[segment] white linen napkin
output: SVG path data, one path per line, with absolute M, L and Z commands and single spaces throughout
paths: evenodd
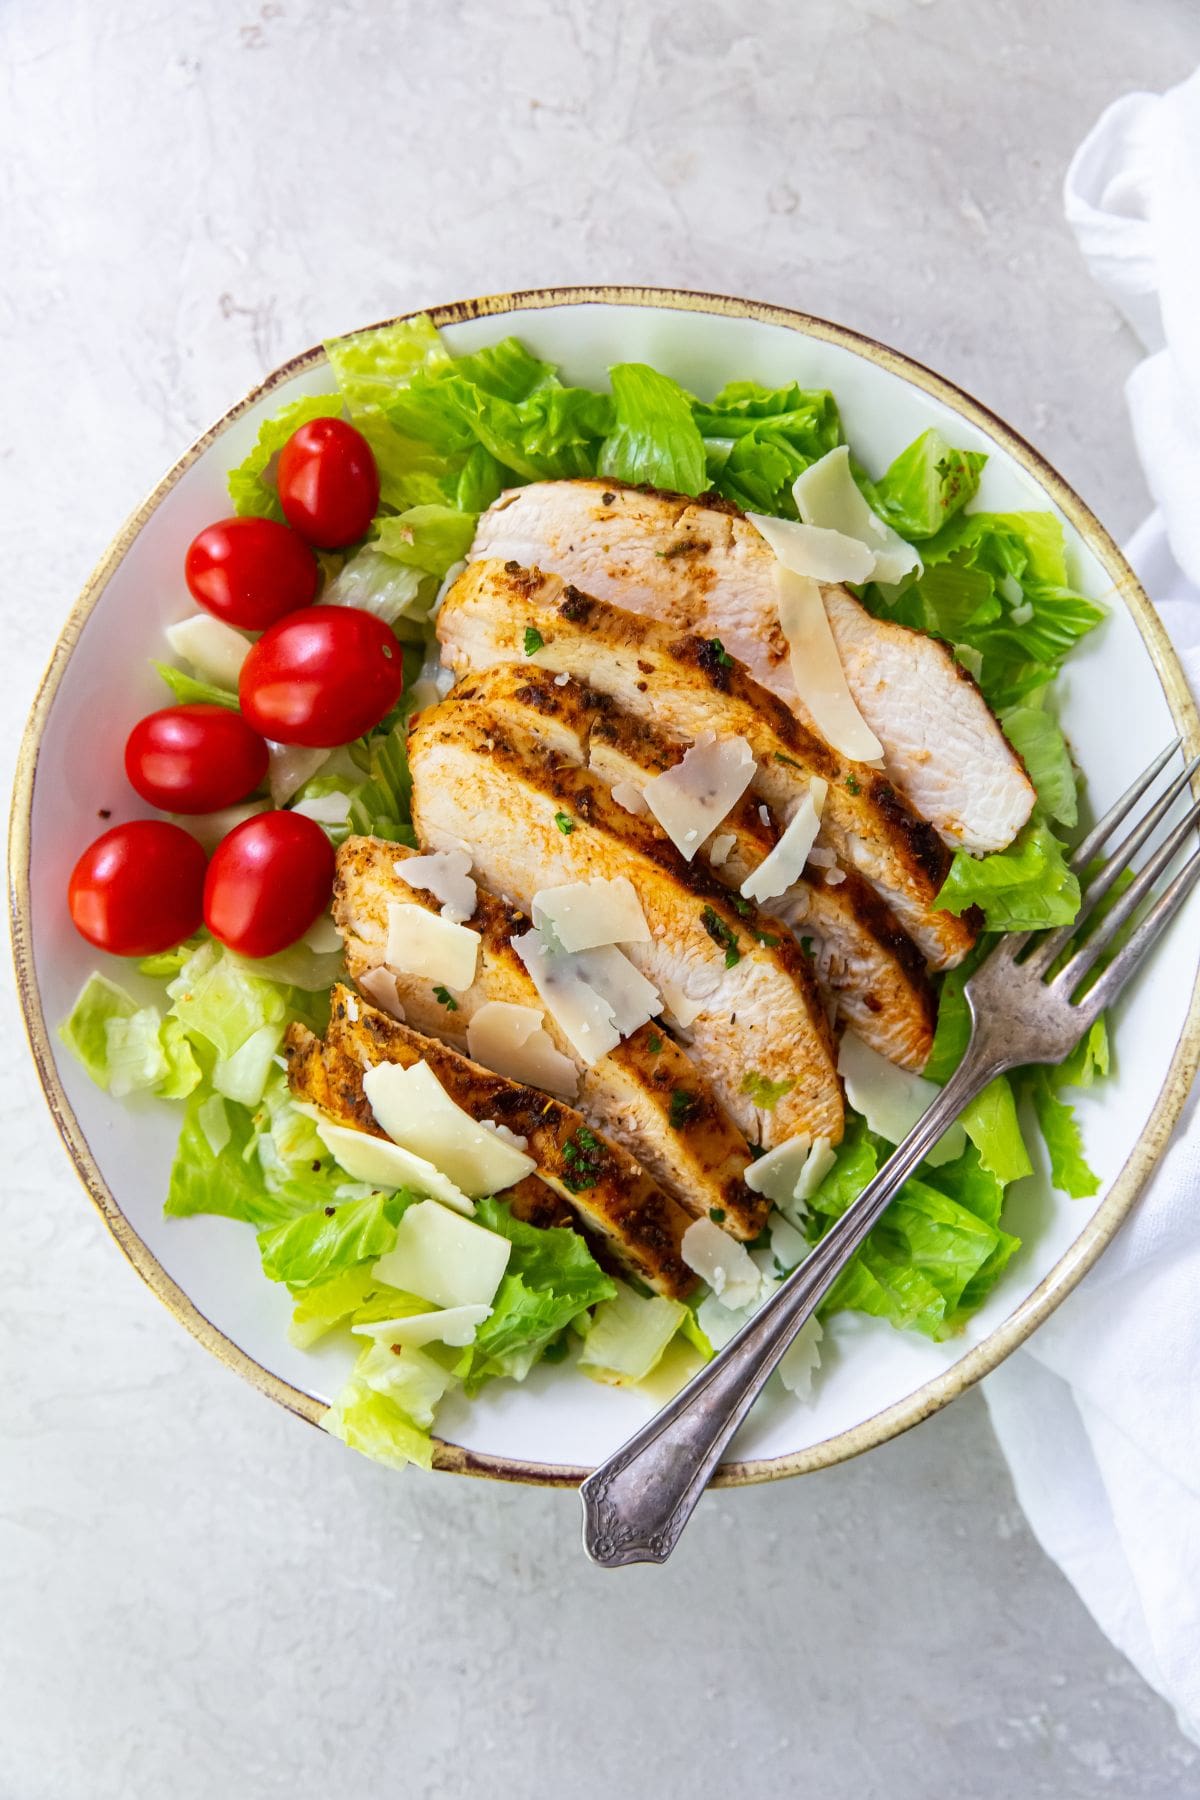
M 1182 1730 L 1200 1740 L 1200 1100 L 1193 1092 L 1168 1151 L 1133 1215 L 1095 1269 L 1033 1338 L 986 1381 L 984 1392 L 1023 1507 L 1042 1546 L 1058 1562 L 1108 1636 L 1175 1708 Z M 1130 94 L 1109 107 L 1078 151 L 1065 178 L 1065 211 L 1091 269 L 1148 349 L 1126 385 L 1136 444 L 1157 509 L 1136 534 L 1127 551 L 1182 656 L 1194 692 L 1200 690 L 1200 76 L 1199 72 L 1166 95 Z

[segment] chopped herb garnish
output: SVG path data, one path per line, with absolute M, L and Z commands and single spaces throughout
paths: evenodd
M 855 775 L 852 773 L 846 777 L 845 785 L 848 791 L 853 795 L 857 796 L 860 792 L 860 785 Z
M 762 930 L 754 930 L 753 935 L 760 945 L 770 948 L 778 947 L 780 941 L 779 937 Z
M 779 762 L 788 766 L 796 768 L 802 767 L 799 762 L 781 752 L 774 752 L 774 759 Z
M 663 1041 L 661 1037 L 657 1035 L 651 1035 L 648 1040 L 647 1047 L 651 1054 L 656 1055 L 660 1053 L 663 1047 Z
M 698 1104 L 697 1097 L 687 1090 L 675 1089 L 672 1093 L 669 1110 L 669 1123 L 672 1128 L 678 1130 L 688 1123 L 695 1115 Z
M 559 811 L 555 815 L 555 822 L 562 835 L 570 835 L 576 828 L 576 824 L 567 813 Z
M 727 1215 L 725 1209 L 718 1207 L 711 1207 L 708 1212 L 708 1216 L 711 1221 L 719 1225 L 725 1221 Z
M 713 941 L 725 951 L 725 968 L 733 968 L 741 959 L 737 936 L 730 926 L 719 918 L 712 906 L 708 905 L 702 910 L 701 921 L 706 931 Z
M 450 1012 L 459 1010 L 458 1002 L 454 999 L 445 986 L 438 985 L 434 987 L 434 997 Z
M 732 667 L 733 659 L 725 649 L 722 641 L 718 638 L 714 638 L 709 641 L 709 647 L 713 652 L 719 665 L 723 667 Z
M 767 1111 L 773 1111 L 779 1100 L 785 1096 L 795 1085 L 795 1078 L 788 1078 L 778 1081 L 773 1081 L 754 1070 L 749 1070 L 743 1078 L 740 1091 L 751 1098 L 756 1106 Z
M 581 1127 L 561 1145 L 561 1155 L 565 1167 L 560 1179 L 570 1192 L 579 1193 L 594 1187 L 605 1163 L 606 1153 L 601 1141 L 586 1127 Z
M 731 896 L 733 906 L 740 916 L 744 917 L 749 916 L 752 910 L 751 903 L 743 897 L 739 895 Z
M 533 655 L 544 646 L 545 641 L 541 633 L 535 628 L 530 626 L 525 628 L 524 635 L 524 654 L 528 657 Z
M 813 955 L 813 941 L 811 937 L 807 936 L 802 936 L 800 940 L 801 947 L 804 954 L 811 958 Z

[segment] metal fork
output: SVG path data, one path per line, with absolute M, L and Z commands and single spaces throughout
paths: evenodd
M 1200 764 L 1197 756 L 1147 808 L 1087 884 L 1076 921 L 1054 931 L 1005 935 L 964 985 L 972 1031 L 962 1062 L 927 1111 L 873 1179 L 799 1266 L 731 1341 L 658 1414 L 582 1484 L 585 1549 L 592 1560 L 608 1568 L 636 1562 L 662 1563 L 669 1557 L 726 1447 L 782 1356 L 916 1166 L 963 1110 L 997 1074 L 1024 1064 L 1062 1062 L 1102 1011 L 1114 1001 L 1200 877 L 1200 849 L 1193 852 L 1098 978 L 1081 993 L 1081 985 L 1180 850 L 1200 817 L 1200 802 L 1193 804 L 1104 916 L 1094 920 L 1095 910 L 1168 814 Z M 1077 848 L 1071 866 L 1082 873 L 1161 774 L 1179 746 L 1177 738 L 1130 787 Z M 1095 925 L 1059 969 L 1054 967 L 1090 918 Z

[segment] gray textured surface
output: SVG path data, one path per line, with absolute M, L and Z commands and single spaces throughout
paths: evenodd
M 1135 350 L 1086 277 L 1059 217 L 1063 162 L 1104 103 L 1133 85 L 1167 86 L 1200 57 L 1200 19 L 1187 0 L 975 0 L 629 4 L 148 4 L 12 0 L 0 15 L 5 409 L 0 431 L 6 755 L 62 614 L 109 534 L 189 439 L 269 366 L 324 334 L 424 302 L 547 281 L 626 279 L 735 291 L 802 306 L 879 334 L 959 380 L 1042 446 L 1120 534 L 1145 510 L 1119 394 Z M 802 1482 L 709 1499 L 672 1567 L 603 1577 L 581 1563 L 573 1497 L 388 1476 L 276 1410 L 203 1356 L 126 1269 L 73 1183 L 11 1026 L 4 1035 L 5 1295 L 0 1327 L 0 1800 L 249 1800 L 395 1789 L 432 1797 L 821 1792 L 831 1799 L 952 1793 L 966 1800 L 1182 1800 L 1200 1793 L 1200 1763 L 1162 1707 L 1105 1643 L 1024 1528 L 977 1395 L 863 1461 Z

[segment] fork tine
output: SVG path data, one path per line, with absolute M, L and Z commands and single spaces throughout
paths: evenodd
M 1114 1002 L 1149 950 L 1182 905 L 1200 878 L 1200 850 L 1196 850 L 1162 893 L 1151 910 L 1136 928 L 1129 941 L 1085 996 L 1078 1008 L 1084 1026 Z
M 1072 857 L 1072 866 L 1077 869 L 1085 867 L 1161 772 L 1179 747 L 1181 740 L 1176 737 L 1097 823 L 1080 844 Z
M 1069 991 L 1077 986 L 1110 944 L 1121 927 L 1146 897 L 1153 884 L 1168 866 L 1200 820 L 1200 801 L 1197 801 L 1150 858 L 1128 888 L 1119 898 L 1094 934 L 1070 959 L 1051 984 Z
M 1200 755 L 1189 762 L 1111 854 L 1089 884 L 1083 895 L 1079 912 L 1071 924 L 1059 928 L 1039 941 L 1026 961 L 1033 972 L 1044 972 L 1079 931 L 1097 905 L 1108 893 L 1132 860 L 1133 856 L 1166 816 L 1180 793 L 1200 766 Z M 1073 868 L 1087 866 L 1080 860 L 1087 840 L 1071 860 Z

